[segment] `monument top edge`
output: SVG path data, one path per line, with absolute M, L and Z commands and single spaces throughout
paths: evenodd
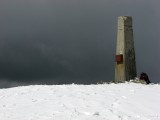
M 132 16 L 120 16 L 117 18 L 132 18 Z
M 130 16 L 119 16 L 118 19 L 119 23 L 120 22 L 124 21 L 126 25 L 127 24 L 130 24 L 131 26 L 132 22 L 132 17 Z

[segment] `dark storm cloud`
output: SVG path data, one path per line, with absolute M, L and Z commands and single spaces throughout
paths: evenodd
M 12 86 L 28 84 L 49 84 L 78 83 L 95 83 L 100 80 L 109 81 L 114 79 L 114 62 L 116 38 L 117 22 L 117 17 L 120 15 L 129 15 L 133 17 L 134 22 L 135 40 L 135 44 L 137 56 L 137 63 L 139 72 L 143 70 L 149 73 L 155 81 L 156 83 L 157 77 L 153 77 L 158 74 L 158 69 L 152 57 L 156 56 L 157 60 L 156 62 L 159 63 L 159 58 L 157 50 L 158 45 L 158 35 L 157 18 L 158 12 L 155 12 L 155 2 L 151 1 L 152 2 L 140 1 L 142 2 L 125 0 L 118 1 L 110 0 L 107 1 L 103 0 L 98 1 L 94 0 L 85 0 L 81 1 L 75 0 L 52 0 L 54 1 L 46 0 L 4 0 L 0 2 L 0 77 L 6 87 L 6 83 L 13 82 L 17 84 L 7 86 Z M 148 47 L 152 44 L 152 48 Z M 157 48 L 153 47 L 154 44 Z M 157 54 L 153 53 L 157 52 Z

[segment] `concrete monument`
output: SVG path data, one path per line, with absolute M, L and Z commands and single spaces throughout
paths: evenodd
M 135 56 L 134 43 L 133 36 L 132 21 L 132 17 L 126 16 L 119 16 L 118 19 L 118 27 L 117 40 L 116 55 L 115 72 L 115 82 L 120 82 L 129 81 L 130 79 L 134 79 L 136 76 L 136 67 Z

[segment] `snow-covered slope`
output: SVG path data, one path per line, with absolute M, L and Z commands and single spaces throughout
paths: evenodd
M 45 85 L 29 86 L 20 87 L 5 89 L 0 89 L 0 120 L 160 120 L 160 85 L 154 84 L 156 85 L 147 85 L 132 83 L 123 83 L 121 84 L 114 84 L 92 85 L 53 85 L 49 86 Z

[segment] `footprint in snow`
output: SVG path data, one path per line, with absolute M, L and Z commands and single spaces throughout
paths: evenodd
M 32 98 L 32 102 L 37 102 L 39 100 L 33 99 Z
M 99 116 L 100 115 L 99 112 L 95 112 L 93 115 Z

